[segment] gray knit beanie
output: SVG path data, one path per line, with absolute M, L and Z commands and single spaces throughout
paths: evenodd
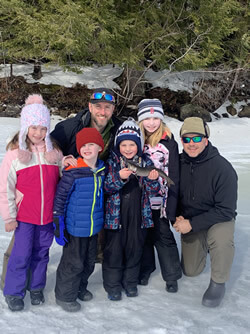
M 164 119 L 164 114 L 163 107 L 160 100 L 158 99 L 143 99 L 138 105 L 138 111 L 137 115 L 138 119 L 138 122 L 140 122 L 145 119 L 155 117 L 153 118 L 158 118 L 162 120 Z

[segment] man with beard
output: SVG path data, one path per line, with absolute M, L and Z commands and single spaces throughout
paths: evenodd
M 89 127 L 96 128 L 100 133 L 104 142 L 104 149 L 100 155 L 100 159 L 106 161 L 108 157 L 109 152 L 113 146 L 114 138 L 117 130 L 121 123 L 113 114 L 115 107 L 115 99 L 113 91 L 109 89 L 101 87 L 94 90 L 90 98 L 90 101 L 87 108 L 82 111 L 78 112 L 76 116 L 59 122 L 51 133 L 51 137 L 55 140 L 59 147 L 62 151 L 64 156 L 70 156 L 65 159 L 65 163 L 76 165 L 78 154 L 76 146 L 76 134 L 84 128 Z M 1 278 L 1 288 L 3 289 L 8 260 L 14 243 L 14 237 L 13 237 L 7 250 L 4 256 L 3 266 Z M 98 253 L 96 262 L 102 262 L 104 243 L 104 235 L 103 230 L 98 234 Z M 87 298 L 87 296 L 82 296 L 82 299 Z M 80 298 L 81 300 L 81 295 L 79 293 Z

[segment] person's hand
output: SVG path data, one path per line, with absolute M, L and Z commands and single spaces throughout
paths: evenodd
M 6 223 L 5 226 L 5 230 L 6 232 L 10 232 L 15 231 L 15 230 L 18 226 L 18 225 L 17 221 L 13 221 L 9 223 Z
M 150 180 L 154 180 L 158 179 L 159 175 L 159 174 L 155 169 L 153 170 L 149 173 L 148 177 Z
M 119 171 L 120 178 L 125 180 L 129 178 L 129 176 L 134 172 L 132 171 L 127 168 L 124 168 Z
M 65 157 L 63 160 L 63 166 L 66 167 L 70 165 L 76 167 L 77 165 L 77 159 L 72 156 L 67 156 L 69 157 Z
M 184 218 L 183 216 L 178 216 L 180 217 L 176 217 L 176 220 L 173 226 L 176 232 L 183 234 L 189 233 L 192 229 L 192 227 L 189 220 Z
M 64 217 L 62 216 L 54 216 L 53 219 L 54 234 L 55 238 L 56 241 L 59 245 L 64 246 L 68 243 L 67 232 L 65 226 Z

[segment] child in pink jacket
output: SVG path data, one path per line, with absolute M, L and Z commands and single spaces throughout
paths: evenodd
M 5 223 L 5 228 L 7 232 L 15 231 L 15 239 L 14 246 L 9 259 L 5 282 L 4 295 L 10 311 L 21 311 L 24 307 L 23 299 L 28 288 L 30 291 L 31 305 L 38 305 L 44 302 L 43 290 L 46 283 L 46 274 L 49 257 L 49 249 L 52 243 L 54 234 L 53 227 L 53 202 L 57 184 L 59 179 L 59 164 L 62 158 L 62 153 L 54 148 L 49 136 L 50 130 L 50 112 L 44 104 L 41 95 L 30 95 L 27 100 L 21 112 L 21 126 L 19 134 L 16 134 L 7 147 L 7 151 L 0 168 L 0 213 Z

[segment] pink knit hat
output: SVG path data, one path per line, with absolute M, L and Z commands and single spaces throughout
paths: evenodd
M 53 150 L 53 146 L 50 137 L 50 113 L 47 107 L 43 103 L 43 99 L 41 95 L 33 94 L 35 95 L 29 95 L 25 102 L 25 106 L 22 108 L 21 115 L 21 126 L 19 134 L 19 146 L 20 150 L 27 151 L 26 138 L 28 132 L 28 128 L 33 125 L 38 126 L 38 125 L 46 127 L 47 131 L 45 139 L 46 151 L 49 152 Z

